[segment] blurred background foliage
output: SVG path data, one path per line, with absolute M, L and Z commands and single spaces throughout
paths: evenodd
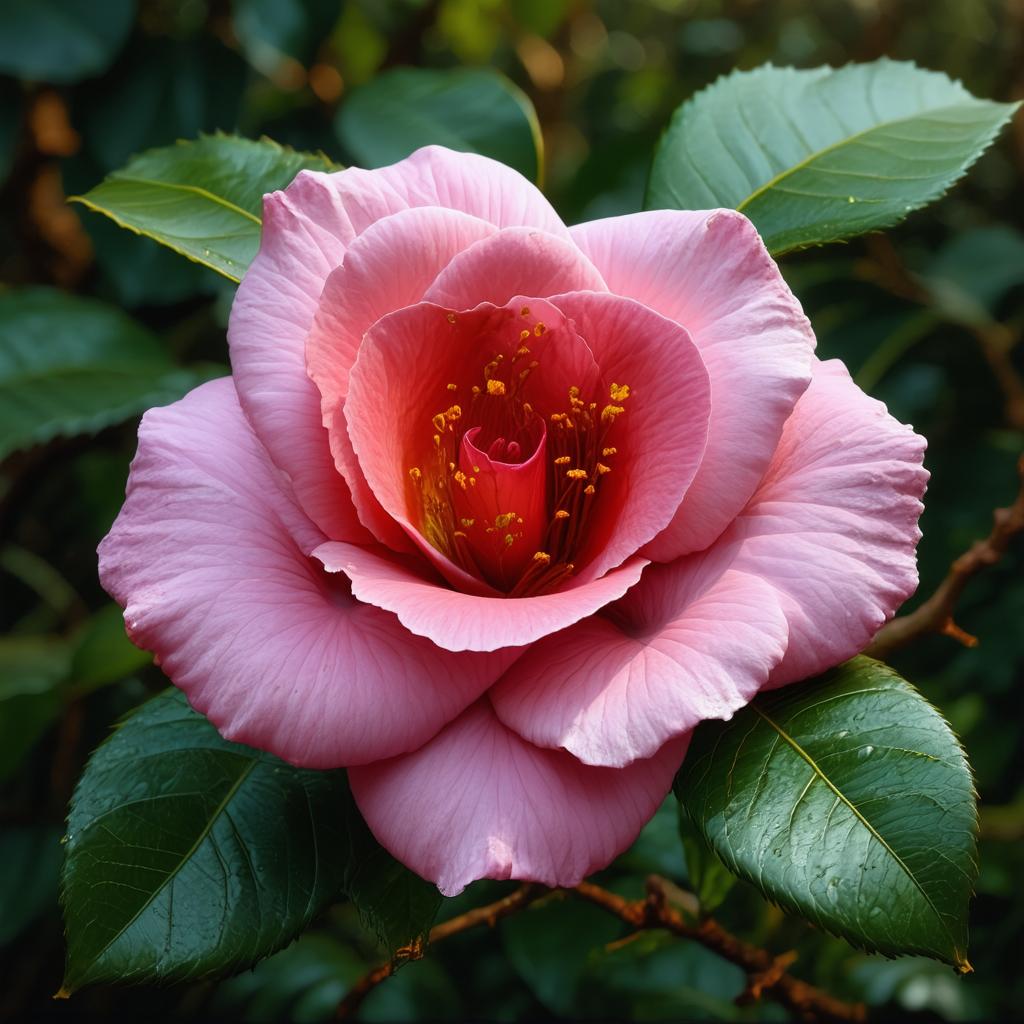
M 68 373 L 49 399 L 75 411 L 81 433 L 62 440 L 25 430 L 16 384 L 0 363 L 0 873 L 0 1017 L 325 1020 L 353 980 L 383 956 L 349 907 L 339 907 L 299 942 L 241 977 L 164 991 L 107 988 L 82 992 L 69 1004 L 52 1003 L 64 960 L 56 883 L 66 802 L 86 757 L 118 716 L 166 684 L 158 670 L 124 638 L 119 615 L 96 580 L 95 548 L 120 506 L 139 413 L 226 369 L 225 325 L 234 285 L 65 199 L 91 187 L 135 152 L 218 129 L 287 143 L 344 162 L 402 155 L 401 125 L 360 112 L 359 87 L 391 68 L 498 67 L 535 104 L 545 145 L 544 188 L 568 223 L 639 210 L 653 146 L 676 105 L 722 73 L 767 62 L 805 67 L 890 56 L 949 73 L 977 95 L 1002 100 L 1024 96 L 1024 3 L 1016 0 L 410 0 L 6 0 L 0 7 L 0 338 L 27 351 L 48 332 L 64 332 Z M 951 195 L 890 233 L 784 258 L 783 270 L 814 322 L 823 356 L 844 358 L 862 386 L 928 437 L 931 476 L 920 551 L 923 595 L 934 589 L 952 559 L 989 528 L 992 508 L 1011 501 L 1024 433 L 1024 121 L 1021 117 Z M 775 951 L 798 950 L 794 972 L 835 993 L 908 1020 L 1012 1019 L 1024 1004 L 1020 951 L 1024 928 L 1024 765 L 1020 713 L 1024 663 L 1024 554 L 1019 550 L 970 585 L 959 621 L 981 644 L 969 649 L 933 636 L 893 661 L 947 715 L 969 752 L 981 798 L 981 873 L 972 913 L 972 976 L 963 979 L 927 960 L 867 957 L 770 907 L 743 883 L 721 887 L 716 914 L 730 929 Z M 471 931 L 444 944 L 373 992 L 361 1011 L 364 1020 L 511 1019 L 787 1019 L 775 1005 L 736 1006 L 743 974 L 704 949 L 652 932 L 622 944 L 623 926 L 593 907 L 554 896 L 486 931 Z M 616 891 L 639 896 L 647 872 L 688 882 L 674 809 L 667 805 L 602 880 Z M 441 911 L 447 917 L 501 895 L 503 885 L 479 882 Z M 104 336 L 103 361 L 77 368 L 76 346 L 89 330 Z

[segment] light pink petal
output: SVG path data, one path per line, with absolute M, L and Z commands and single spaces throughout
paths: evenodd
M 428 146 L 418 150 L 405 160 L 380 170 L 359 173 L 377 177 L 402 196 L 409 206 L 439 206 L 464 212 L 502 228 L 518 226 L 535 227 L 552 234 L 568 237 L 568 230 L 539 189 L 517 172 L 499 162 L 479 155 L 452 151 L 439 146 Z
M 405 865 L 436 884 L 445 896 L 457 895 L 470 882 L 483 878 L 535 881 L 550 886 L 571 886 L 608 864 L 633 841 L 665 797 L 688 744 L 688 736 L 667 745 L 649 760 L 636 761 L 624 770 L 585 766 L 565 752 L 534 747 L 503 726 L 485 700 L 474 705 L 421 749 L 412 754 L 353 770 L 348 774 L 356 801 L 376 839 Z
M 327 277 L 306 345 L 307 370 L 321 392 L 323 424 L 330 428 L 339 405 L 347 392 L 348 376 L 364 334 L 380 317 L 421 300 L 434 279 L 461 251 L 498 230 L 494 225 L 464 213 L 436 207 L 417 207 L 386 217 L 371 225 L 351 243 L 344 255 L 344 262 Z
M 735 550 L 734 568 L 764 578 L 779 592 L 789 625 L 790 638 L 786 656 L 769 681 L 778 686 L 810 676 L 858 653 L 915 589 L 918 581 L 915 554 L 922 497 L 929 474 L 921 467 L 926 440 L 889 416 L 883 404 L 865 395 L 850 378 L 842 362 L 815 363 L 813 381 L 790 418 L 763 483 L 721 543 Z
M 518 295 L 542 298 L 563 292 L 584 290 L 605 291 L 606 287 L 599 273 L 575 244 L 559 236 L 528 228 L 508 228 L 465 249 L 444 268 L 423 296 L 425 300 L 455 309 L 470 309 L 485 301 L 501 305 Z
M 689 732 L 703 719 L 728 719 L 761 689 L 786 650 L 787 624 L 772 586 L 753 576 L 721 568 L 723 559 L 694 557 L 668 566 L 650 566 L 639 584 L 608 610 L 608 617 L 594 616 L 534 644 L 489 693 L 499 718 L 524 738 L 543 747 L 564 748 L 587 764 L 620 767 L 653 755 L 668 739 Z
M 644 551 L 657 561 L 670 561 L 678 555 L 705 548 L 721 533 L 749 499 L 768 464 L 785 421 L 808 382 L 814 339 L 809 323 L 750 222 L 738 212 L 720 211 L 654 211 L 593 222 L 572 228 L 572 237 L 598 268 L 612 292 L 632 297 L 686 328 L 700 352 L 711 379 L 712 409 L 707 448 L 700 468 L 671 526 Z
M 707 441 L 712 398 L 708 375 L 699 352 L 684 328 L 634 301 L 617 295 L 579 292 L 551 297 L 551 302 L 567 316 L 590 349 L 599 368 L 604 386 L 603 401 L 612 402 L 608 390 L 612 384 L 628 385 L 631 393 L 622 403 L 625 412 L 616 418 L 605 442 L 617 450 L 605 460 L 611 471 L 600 478 L 586 544 L 576 560 L 583 568 L 578 579 L 593 579 L 633 554 L 670 524 L 698 471 Z
M 449 589 L 433 573 L 413 562 L 387 552 L 328 542 L 313 552 L 330 572 L 343 572 L 351 581 L 352 591 L 358 599 L 395 613 L 406 628 L 451 651 L 492 651 L 506 647 L 521 647 L 584 618 L 623 595 L 639 579 L 647 562 L 636 557 L 600 578 L 570 590 L 524 598 L 478 596 Z
M 143 420 L 124 507 L 99 550 L 102 585 L 125 607 L 125 621 L 135 644 L 154 652 L 164 671 L 226 737 L 271 751 L 294 763 L 320 768 L 362 763 L 415 749 L 478 697 L 507 665 L 507 659 L 463 654 L 456 656 L 405 630 L 392 615 L 353 599 L 343 579 L 328 576 L 291 537 L 318 533 L 278 484 L 278 476 L 243 416 L 229 378 L 201 386 L 173 406 L 151 410 Z

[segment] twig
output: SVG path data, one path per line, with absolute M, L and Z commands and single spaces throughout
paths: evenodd
M 435 926 L 429 933 L 428 942 L 432 944 L 469 929 L 484 924 L 492 928 L 499 919 L 525 907 L 548 891 L 541 885 L 525 884 L 510 895 L 483 907 L 475 908 L 465 913 Z M 344 1020 L 352 1017 L 372 990 L 388 978 L 403 964 L 423 957 L 427 943 L 418 942 L 399 949 L 391 959 L 368 972 L 350 989 L 335 1011 L 335 1020 Z
M 677 893 L 672 883 L 653 875 L 648 879 L 646 900 L 630 901 L 590 882 L 580 883 L 574 890 L 579 896 L 602 908 L 633 927 L 638 932 L 649 929 L 665 929 L 679 936 L 698 942 L 743 969 L 748 975 L 748 984 L 739 1001 L 750 1002 L 766 995 L 793 1011 L 800 1019 L 813 1022 L 838 1021 L 864 1021 L 866 1017 L 864 1005 L 845 1003 L 785 972 L 795 958 L 794 952 L 777 956 L 740 940 L 709 918 L 691 924 L 669 901 Z M 436 926 L 430 933 L 431 944 L 481 924 L 494 925 L 496 921 L 525 907 L 548 891 L 537 885 L 524 885 L 510 896 L 484 907 L 473 910 Z M 425 947 L 421 944 L 399 951 L 392 960 L 370 971 L 353 987 L 336 1009 L 335 1019 L 348 1019 L 354 1014 L 370 991 L 393 974 L 399 963 L 424 956 Z
M 955 606 L 967 584 L 978 572 L 999 562 L 1016 536 L 1024 532 L 1024 455 L 1018 461 L 1018 472 L 1021 478 L 1020 489 L 1013 504 L 1006 508 L 996 509 L 993 514 L 994 525 L 988 537 L 973 544 L 971 548 L 953 562 L 945 578 L 932 595 L 913 612 L 896 618 L 881 629 L 864 653 L 883 660 L 893 651 L 905 646 L 923 635 L 937 633 L 952 637 L 970 648 L 978 643 L 977 638 L 961 629 L 954 621 Z
M 589 882 L 582 883 L 574 890 L 582 897 L 606 910 L 638 929 L 663 928 L 676 935 L 696 941 L 743 969 L 748 975 L 748 986 L 741 999 L 749 1000 L 762 995 L 769 996 L 807 1021 L 862 1021 L 867 1018 L 864 1005 L 845 1003 L 786 973 L 793 954 L 777 958 L 767 951 L 747 943 L 734 936 L 711 918 L 706 918 L 698 923 L 690 923 L 668 902 L 664 880 L 652 875 L 648 880 L 648 897 L 641 901 L 629 901 Z

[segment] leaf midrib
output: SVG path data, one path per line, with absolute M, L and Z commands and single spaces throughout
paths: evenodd
M 210 201 L 253 222 L 259 227 L 263 223 L 261 218 L 227 199 L 199 186 L 171 182 L 120 173 L 115 173 L 108 178 L 108 183 L 123 182 L 188 193 Z M 101 183 L 100 188 L 106 183 Z
M 770 717 L 753 703 L 750 708 L 784 740 L 799 757 L 805 761 L 815 774 L 851 812 L 898 865 L 918 890 L 949 940 L 957 965 L 967 964 L 948 926 L 929 895 L 904 861 L 859 810 L 820 768 L 810 754 Z
M 807 168 L 815 161 L 878 130 L 889 128 L 917 120 L 924 116 L 938 114 L 943 111 L 956 109 L 965 105 L 963 102 L 925 109 L 910 116 L 881 121 L 853 134 L 847 135 L 833 143 L 813 152 L 797 163 L 781 171 L 754 191 L 735 207 L 737 212 L 742 212 L 751 203 L 789 177 Z
M 163 890 L 177 875 L 182 868 L 191 858 L 209 835 L 215 823 L 260 761 L 259 756 L 249 759 L 245 768 L 209 817 L 207 822 L 188 850 L 183 854 L 178 863 L 166 876 L 139 908 L 111 939 L 107 941 L 91 960 L 90 967 L 94 966 L 101 960 L 126 932 L 151 905 Z M 86 976 L 88 971 L 82 971 L 82 977 Z

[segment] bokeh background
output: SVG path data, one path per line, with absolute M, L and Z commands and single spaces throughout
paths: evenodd
M 337 116 L 360 86 L 390 67 L 494 66 L 514 80 L 535 103 L 546 146 L 546 191 L 567 222 L 639 210 L 652 150 L 674 107 L 718 75 L 768 61 L 801 67 L 889 56 L 947 72 L 977 95 L 1002 100 L 1024 97 L 1024 2 L 1020 0 L 440 0 L 102 0 L 5 0 L 0 6 L 0 291 L 35 286 L 41 310 L 60 309 L 60 293 L 87 296 L 125 312 L 168 356 L 172 388 L 226 369 L 225 325 L 234 285 L 66 200 L 145 149 L 215 129 L 271 138 L 349 162 Z M 64 960 L 56 886 L 64 814 L 82 763 L 118 716 L 167 684 L 157 669 L 130 647 L 96 577 L 95 548 L 119 508 L 138 423 L 135 416 L 100 431 L 13 452 L 0 468 L 0 1018 L 327 1020 L 349 983 L 382 956 L 349 907 L 339 907 L 297 944 L 237 979 L 162 990 L 103 988 L 54 1004 Z M 951 195 L 890 233 L 783 258 L 783 271 L 813 320 L 823 355 L 844 358 L 861 385 L 929 438 L 930 483 L 920 551 L 923 595 L 931 592 L 955 556 L 989 529 L 992 509 L 1013 500 L 1016 459 L 1024 443 L 1024 118 L 1020 116 Z M 971 917 L 973 976 L 962 979 L 931 961 L 867 957 L 770 907 L 739 882 L 715 914 L 736 932 L 777 952 L 798 950 L 794 972 L 842 997 L 864 1000 L 888 1020 L 1013 1020 L 1024 1006 L 1024 769 L 1021 728 L 1024 645 L 1024 544 L 970 585 L 958 621 L 981 641 L 973 650 L 933 636 L 893 661 L 946 714 L 973 762 L 981 804 L 981 871 Z M 361 1011 L 366 1020 L 515 1019 L 787 1019 L 775 1005 L 735 1006 L 745 979 L 707 950 L 653 933 L 621 945 L 622 926 L 592 906 L 557 900 L 447 942 L 376 990 Z M 639 892 L 645 874 L 654 870 L 685 885 L 686 869 L 674 814 L 667 806 L 602 880 L 622 892 Z M 442 910 L 447 916 L 497 897 L 503 886 L 480 882 Z

